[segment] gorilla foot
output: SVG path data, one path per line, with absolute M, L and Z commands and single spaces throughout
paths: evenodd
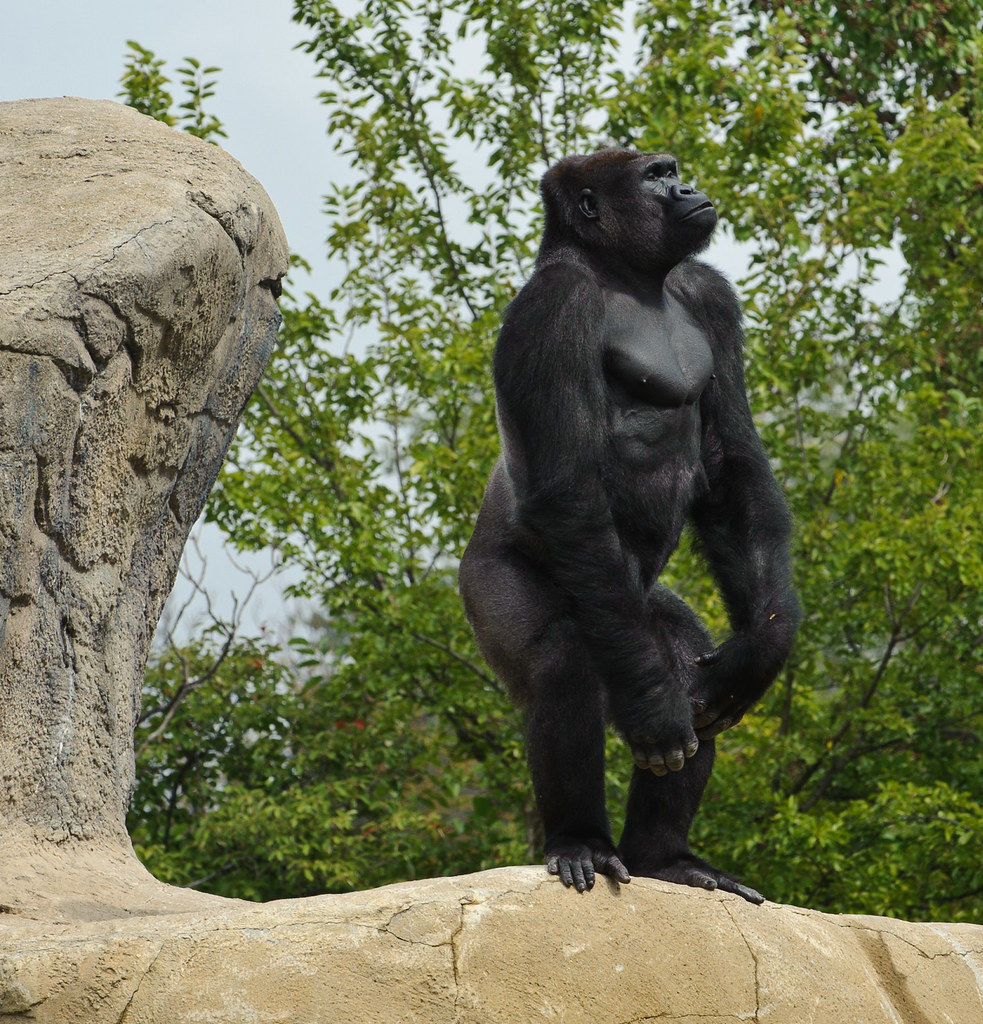
M 549 844 L 546 853 L 546 863 L 549 874 L 558 875 L 565 886 L 575 888 L 579 893 L 592 889 L 595 882 L 596 872 L 609 875 L 624 884 L 630 883 L 630 875 L 612 845 L 596 842 L 564 841 Z
M 635 875 L 654 878 L 675 883 L 688 885 L 709 890 L 718 890 L 735 894 L 754 904 L 762 904 L 766 898 L 756 890 L 739 882 L 735 877 L 714 867 L 692 854 L 683 854 L 666 864 L 650 868 L 634 866 L 632 870 Z

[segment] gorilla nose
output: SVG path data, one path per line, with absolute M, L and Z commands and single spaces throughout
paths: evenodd
M 671 186 L 670 195 L 673 199 L 678 199 L 691 196 L 696 193 L 696 189 L 688 184 L 680 182 Z

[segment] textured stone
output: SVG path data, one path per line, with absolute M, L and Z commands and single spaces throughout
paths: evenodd
M 225 152 L 114 103 L 66 99 L 0 103 L 0 863 L 16 857 L 24 842 L 101 841 L 127 848 L 124 816 L 133 781 L 133 731 L 146 655 L 164 600 L 171 589 L 186 536 L 204 503 L 246 401 L 271 354 L 279 321 L 274 294 L 287 267 L 287 249 L 275 211 L 261 187 Z
M 54 1024 L 343 1021 L 349 1024 L 418 1021 L 430 1024 L 510 1024 L 557 1020 L 569 1024 L 723 1024 L 740 1020 L 776 1024 L 976 1024 L 983 1019 L 983 926 L 914 924 L 882 918 L 840 917 L 767 903 L 758 908 L 734 896 L 639 879 L 620 889 L 603 881 L 592 893 L 577 895 L 539 867 L 498 869 L 468 876 L 404 883 L 366 892 L 253 905 L 224 900 L 184 914 L 130 916 L 86 923 L 29 921 L 12 915 L 0 918 L 0 1013 L 31 1009 L 30 1020 Z

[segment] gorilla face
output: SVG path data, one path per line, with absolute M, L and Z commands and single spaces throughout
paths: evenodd
M 586 157 L 572 157 L 560 162 L 542 179 L 549 243 L 557 233 L 574 236 L 579 245 L 608 259 L 616 258 L 632 264 L 636 269 L 665 272 L 680 261 L 702 250 L 708 243 L 718 220 L 714 205 L 706 195 L 680 180 L 676 159 L 669 154 L 641 154 L 624 150 L 608 150 Z

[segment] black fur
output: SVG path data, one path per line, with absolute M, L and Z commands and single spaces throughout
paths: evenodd
M 592 887 L 595 869 L 627 883 L 631 873 L 735 892 L 757 903 L 764 897 L 691 854 L 687 836 L 713 764 L 715 735 L 737 723 L 771 683 L 788 654 L 800 618 L 789 571 L 790 518 L 751 419 L 744 382 L 740 306 L 724 277 L 692 258 L 709 241 L 717 216 L 706 196 L 680 183 L 673 157 L 612 150 L 561 161 L 542 180 L 546 226 L 535 272 L 506 312 L 493 360 L 502 449 L 459 572 L 465 607 L 483 654 L 524 712 L 529 762 L 545 832 L 548 869 L 581 890 Z M 657 579 L 690 520 L 726 603 L 734 633 L 717 648 L 698 617 Z M 615 848 L 605 808 L 603 765 L 605 720 L 611 720 L 630 745 L 636 765 L 622 838 Z

